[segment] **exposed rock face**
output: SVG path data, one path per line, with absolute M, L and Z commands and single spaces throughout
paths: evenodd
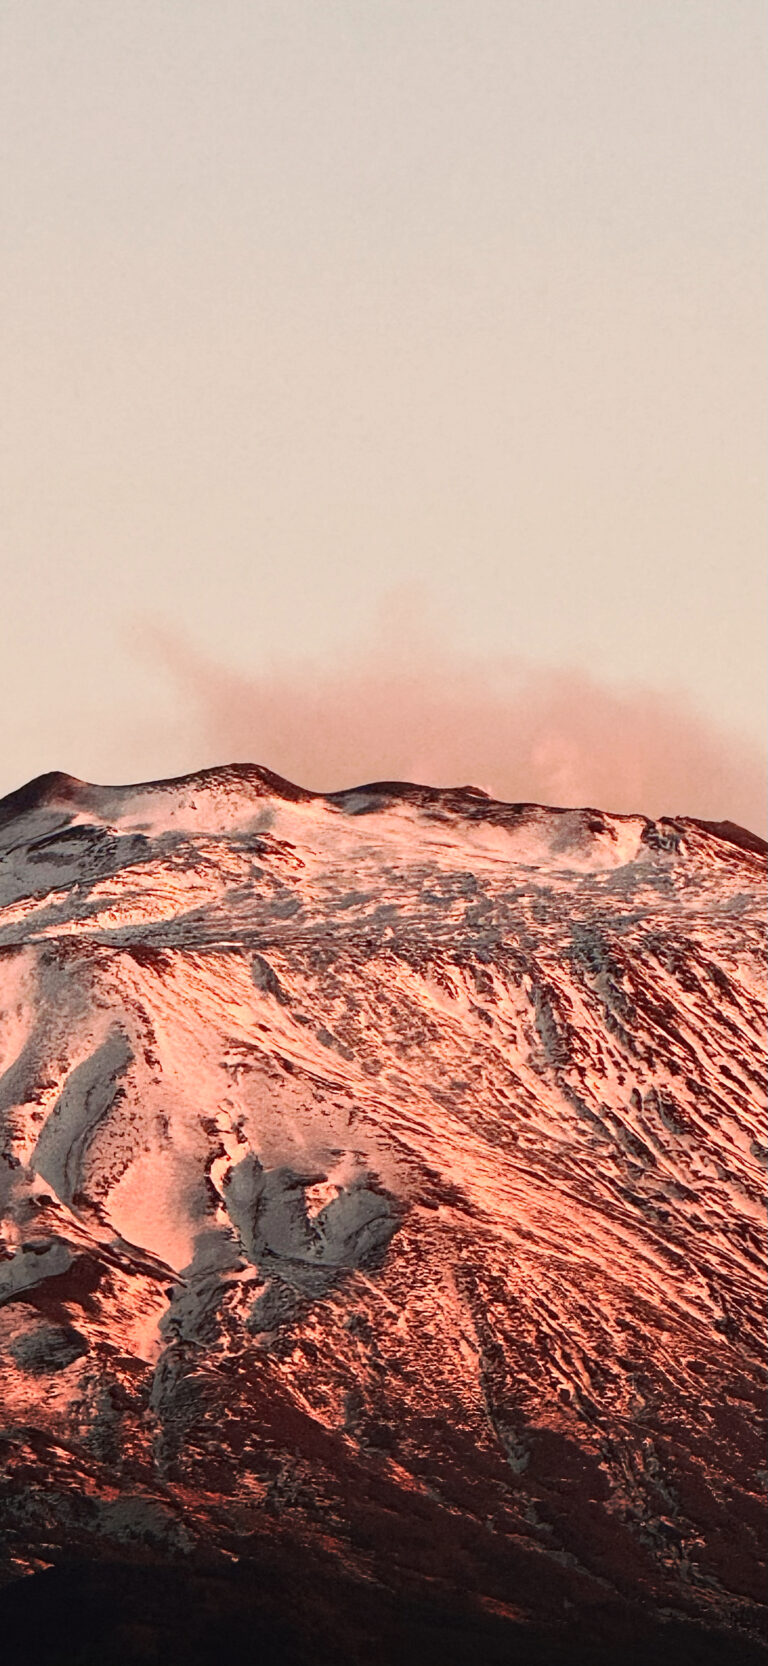
M 668 1657 L 716 1662 L 757 1660 L 762 1620 L 764 1106 L 763 848 L 734 826 L 497 804 L 480 793 L 383 784 L 323 798 L 247 765 L 171 782 L 114 790 L 47 776 L 0 804 L 0 1418 L 3 1623 L 22 1636 L 38 1598 L 111 1614 L 113 1659 L 206 1659 L 261 1626 L 263 1660 L 415 1659 L 524 1661 Z

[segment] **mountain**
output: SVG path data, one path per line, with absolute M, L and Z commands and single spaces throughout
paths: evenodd
M 397 1663 L 687 1661 L 722 1665 L 763 1660 L 765 1135 L 764 843 L 733 824 L 499 804 L 480 791 L 382 782 L 324 796 L 246 764 L 138 787 L 98 788 L 56 773 L 0 802 L 0 1457 L 0 1624 L 9 1662 L 198 1662 Z

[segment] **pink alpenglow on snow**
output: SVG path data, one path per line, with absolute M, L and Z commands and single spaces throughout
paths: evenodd
M 762 1658 L 764 1505 L 764 842 L 732 822 L 502 803 L 475 787 L 432 788 L 389 781 L 320 795 L 249 764 L 133 787 L 94 787 L 65 775 L 45 775 L 0 803 L 0 1258 L 2 1635 L 9 1661 L 254 1659 L 294 1663 L 585 1666 L 649 1660 L 751 1666 Z

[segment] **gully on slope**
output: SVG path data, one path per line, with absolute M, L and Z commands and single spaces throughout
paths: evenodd
M 763 1232 L 765 1197 L 763 908 L 766 847 L 733 825 L 497 803 L 478 791 L 381 783 L 323 796 L 247 764 L 135 787 L 101 788 L 53 774 L 0 802 L 0 1351 L 2 1619 L 10 1638 L 50 1622 L 44 1657 L 55 1662 L 74 1597 L 99 1637 L 110 1615 L 112 1659 L 208 1660 L 260 1627 L 262 1659 L 471 1661 L 647 1659 L 752 1662 L 763 1627 Z

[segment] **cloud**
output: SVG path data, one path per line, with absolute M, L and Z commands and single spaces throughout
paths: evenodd
M 142 652 L 171 676 L 184 705 L 185 744 L 204 762 L 256 761 L 309 788 L 329 791 L 380 779 L 412 780 L 441 785 L 474 784 L 505 800 L 593 806 L 619 811 L 696 815 L 710 819 L 730 819 L 762 831 L 766 812 L 766 765 L 757 747 L 717 729 L 680 694 L 608 686 L 582 670 L 549 670 L 515 659 L 474 662 L 454 658 L 404 617 L 401 607 L 373 640 L 345 652 L 335 664 L 302 664 L 245 674 L 218 666 L 174 633 L 150 626 L 142 631 Z

